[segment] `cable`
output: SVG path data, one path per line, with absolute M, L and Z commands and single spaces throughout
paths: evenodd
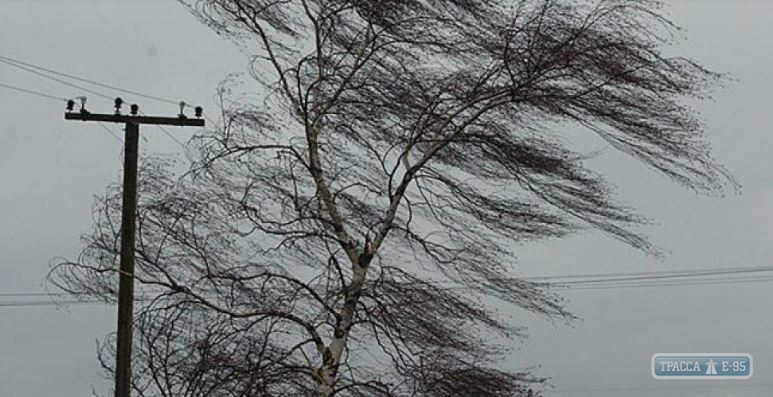
M 84 293 L 53 292 L 21 292 L 19 293 L 0 293 L 0 297 L 53 297 L 76 296 L 91 296 L 90 294 Z M 153 294 L 160 294 L 166 291 L 158 289 L 159 290 L 143 290 L 142 293 Z
M 18 307 L 41 306 L 54 306 L 69 305 L 92 304 L 101 304 L 112 305 L 116 303 L 95 299 L 81 300 L 70 299 L 72 300 L 62 300 L 58 301 L 48 300 L 28 300 L 4 301 L 0 301 L 0 307 Z M 134 302 L 141 302 L 150 301 L 150 299 L 146 297 L 135 297 Z
M 79 81 L 91 84 L 105 88 L 130 94 L 171 104 L 179 104 L 179 101 L 175 101 L 152 95 L 144 94 L 136 91 L 130 90 L 84 78 L 61 72 L 51 69 L 25 62 L 10 57 L 0 56 L 0 61 L 10 64 L 16 64 L 40 70 Z
M 67 98 L 59 97 L 36 91 L 23 88 L 2 83 L 0 83 L 0 86 L 10 89 L 29 94 L 50 99 L 54 99 L 54 100 L 66 102 L 68 100 Z
M 765 267 L 733 270 L 711 271 L 698 271 L 667 275 L 653 275 L 643 276 L 625 277 L 603 278 L 587 280 L 575 281 L 557 282 L 557 284 L 568 285 L 575 285 L 592 284 L 616 282 L 635 281 L 643 281 L 659 279 L 685 278 L 696 277 L 735 274 L 749 273 L 768 272 L 773 271 L 773 267 Z
M 630 284 L 598 286 L 574 287 L 570 287 L 564 291 L 600 289 L 638 288 L 649 287 L 671 287 L 682 286 L 705 285 L 730 284 L 738 284 L 756 282 L 769 282 L 773 281 L 773 276 L 760 278 L 758 277 L 743 277 L 720 279 L 696 280 L 684 281 L 686 280 L 676 280 L 671 282 L 649 283 Z M 70 296 L 73 294 L 65 293 L 48 293 L 25 292 L 21 293 L 0 293 L 0 297 L 12 298 L 27 297 L 53 297 Z M 34 305 L 41 305 L 47 302 L 52 305 L 63 303 L 70 303 L 70 301 L 62 301 L 58 302 L 48 301 L 37 301 L 33 300 L 27 301 L 8 301 L 4 302 L 0 300 L 0 306 L 15 306 L 15 303 L 30 303 Z M 102 302 L 97 300 L 79 300 L 74 303 L 89 303 Z M 145 293 L 160 293 L 165 292 L 162 290 L 150 290 Z M 459 289 L 467 289 L 465 286 Z
M 731 268 L 721 268 L 701 270 L 646 272 L 614 273 L 602 273 L 582 275 L 549 276 L 535 277 L 525 277 L 521 280 L 535 282 L 542 282 L 557 288 L 565 287 L 565 290 L 624 288 L 659 286 L 701 285 L 705 284 L 722 283 L 729 281 L 744 281 L 751 282 L 755 280 L 772 281 L 773 278 L 750 277 L 744 278 L 720 278 L 714 276 L 725 276 L 739 274 L 773 272 L 773 266 L 761 266 L 759 267 Z M 602 277 L 596 279 L 569 281 L 552 281 L 555 280 L 582 278 L 593 277 L 591 276 Z M 467 287 L 459 287 L 463 289 L 471 289 Z M 658 279 L 658 284 L 652 281 Z
M 527 277 L 523 279 L 532 281 L 541 280 L 569 279 L 584 278 L 598 278 L 602 277 L 607 278 L 618 277 L 649 276 L 660 275 L 683 274 L 699 272 L 721 272 L 725 271 L 732 272 L 750 269 L 773 269 L 773 266 L 758 266 L 754 267 L 729 267 L 719 268 L 699 269 L 677 270 L 650 271 L 630 272 L 606 273 L 575 274 L 571 275 L 563 275 L 543 276 Z
M 773 277 L 760 278 L 756 277 L 748 277 L 750 278 L 729 279 L 725 280 L 721 279 L 715 280 L 701 280 L 667 283 L 647 283 L 612 285 L 591 286 L 569 287 L 564 291 L 589 290 L 618 289 L 648 288 L 657 287 L 679 287 L 701 285 L 743 284 L 745 283 L 768 282 L 773 281 Z
M 9 65 L 52 80 L 68 86 L 72 87 L 100 96 L 100 97 L 112 100 L 113 98 L 98 92 L 84 88 L 30 69 L 24 66 L 18 65 L 14 63 L 27 64 L 20 61 L 8 61 L 6 57 L 0 56 L 0 62 L 3 62 Z M 40 96 L 58 100 L 67 101 L 65 98 L 60 98 L 50 95 L 4 84 L 0 84 L 4 87 Z M 170 133 L 169 131 L 160 126 L 157 126 L 168 136 L 184 149 L 184 144 Z M 99 122 L 100 126 L 107 131 L 120 142 L 123 142 L 116 134 L 109 129 L 101 122 Z M 74 76 L 56 72 L 49 69 L 37 67 L 43 70 L 53 73 L 64 75 L 70 78 L 74 78 Z M 146 95 L 138 94 L 140 96 L 149 97 Z M 75 78 L 80 80 L 85 80 L 85 79 Z M 125 92 L 128 90 L 119 90 Z M 89 82 L 96 84 L 96 82 Z M 104 86 L 106 85 L 98 84 Z M 136 95 L 137 93 L 132 93 Z
M 35 65 L 4 56 L 0 56 L 0 61 L 9 65 L 20 69 L 52 80 L 68 86 L 80 89 L 107 99 L 111 100 L 114 99 L 106 95 L 65 81 L 45 74 L 32 69 L 33 68 L 80 81 L 123 92 L 168 103 L 179 103 L 166 99 L 150 95 L 143 94 L 135 91 L 124 89 L 71 75 Z M 157 125 L 165 134 L 173 140 L 183 149 L 185 148 L 183 143 L 167 130 L 161 126 Z M 101 123 L 100 125 L 121 141 L 116 135 Z M 184 107 L 192 107 L 185 103 Z
M 184 150 L 185 148 L 184 144 L 179 140 L 171 133 L 161 125 L 155 124 L 154 126 L 158 128 L 174 141 Z M 141 111 L 140 110 L 140 114 L 144 115 L 148 115 Z
M 762 272 L 773 271 L 773 267 L 748 267 L 735 270 L 733 268 L 717 269 L 710 271 L 693 270 L 690 275 L 685 273 L 666 276 L 644 277 L 636 279 L 637 281 L 625 281 L 626 279 L 607 279 L 606 284 L 596 285 L 590 283 L 584 287 L 581 282 L 571 283 L 552 283 L 558 287 L 566 286 L 568 290 L 597 289 L 642 287 L 655 286 L 671 286 L 694 285 L 717 284 L 752 282 L 758 281 L 762 282 L 773 281 L 773 276 L 761 277 L 752 276 L 742 277 L 707 278 L 692 280 L 680 279 L 687 276 L 692 277 L 703 277 L 717 275 L 746 274 L 757 271 Z M 43 296 L 65 296 L 71 294 L 65 293 L 23 292 L 21 293 L 0 293 L 0 297 Z M 650 279 L 656 279 L 661 280 L 657 283 L 651 282 L 637 282 L 639 280 L 648 280 Z M 631 273 L 609 273 L 611 274 L 642 274 L 642 272 L 633 272 Z M 147 291 L 151 293 L 163 292 L 162 291 Z M 547 277 L 535 277 L 535 279 L 542 279 Z M 571 277 L 569 276 L 550 276 L 553 277 Z M 615 282 L 621 280 L 624 282 L 616 284 Z M 660 273 L 658 272 L 651 272 L 654 274 Z
M 107 127 L 104 123 L 100 122 L 98 122 L 99 125 L 109 133 L 119 142 L 123 144 L 123 140 L 115 133 Z
M 66 73 L 9 57 L 0 55 L 0 61 L 15 67 L 20 68 L 47 78 L 53 78 L 28 69 L 31 68 L 35 69 L 82 82 L 117 91 L 169 104 L 179 105 L 180 102 L 154 95 L 146 94 L 137 91 L 119 87 Z M 214 121 L 206 114 L 202 114 L 207 120 L 214 124 Z M 187 103 L 184 106 L 188 108 L 193 108 L 195 107 Z M 54 79 L 57 81 L 62 82 L 60 79 Z M 85 89 L 81 87 L 75 86 L 76 88 Z M 100 95 L 92 91 L 88 91 Z
M 44 93 L 36 91 L 14 86 L 8 85 L 9 84 L 0 83 L 0 86 L 22 92 L 34 95 L 45 98 L 66 102 L 69 99 L 58 97 Z M 121 143 L 123 143 L 120 137 L 107 127 L 101 122 L 98 124 L 113 136 L 113 137 Z
M 28 70 L 32 68 L 60 76 L 94 85 L 113 90 L 165 103 L 178 105 L 180 101 L 176 101 L 154 95 L 146 94 L 136 91 L 127 89 L 81 77 L 37 65 L 27 62 L 21 61 L 17 59 L 0 55 L 0 61 L 18 68 L 26 67 L 25 70 L 41 75 L 40 73 Z M 209 117 L 207 113 L 203 113 L 202 116 L 214 125 L 215 121 Z M 188 108 L 195 107 L 186 103 L 184 106 Z M 81 89 L 85 89 L 81 87 L 77 87 Z M 50 76 L 44 76 L 50 78 Z M 55 80 L 61 82 L 61 80 Z
M 88 89 L 68 82 L 39 72 L 30 68 L 7 61 L 1 58 L 0 61 L 9 65 L 45 78 L 52 80 L 71 87 L 79 89 L 84 91 L 107 99 L 112 100 L 113 98 L 99 92 Z
M 160 125 L 156 125 L 156 127 L 160 129 L 163 132 L 169 137 L 173 140 L 184 150 L 185 148 L 184 144 L 172 134 L 167 130 Z
M 53 306 L 77 304 L 89 304 L 106 303 L 103 301 L 93 300 L 89 301 L 69 300 L 65 300 L 56 302 L 52 301 L 20 301 L 0 302 L 0 307 L 17 307 L 40 306 Z
M 76 295 L 78 294 L 61 293 L 37 292 L 24 292 L 20 293 L 0 293 L 0 297 L 42 297 L 63 296 L 67 296 Z
M 0 83 L 0 86 L 3 87 L 25 93 L 49 99 L 53 99 L 58 102 L 60 101 L 67 102 L 69 99 L 58 97 L 44 93 L 15 86 L 7 85 L 9 84 Z M 118 142 L 123 143 L 122 139 L 116 134 L 101 122 L 99 122 L 99 125 L 112 135 Z

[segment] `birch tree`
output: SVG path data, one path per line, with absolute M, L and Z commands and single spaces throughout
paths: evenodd
M 136 279 L 146 298 L 137 308 L 134 384 L 138 396 L 536 396 L 545 379 L 526 368 L 519 370 L 506 341 L 522 337 L 517 314 L 531 312 L 550 319 L 572 319 L 561 299 L 545 285 L 518 278 L 516 248 L 530 241 L 560 238 L 585 229 L 597 229 L 636 248 L 654 253 L 653 247 L 637 230 L 644 218 L 617 199 L 603 176 L 587 167 L 587 158 L 570 144 L 578 135 L 595 136 L 697 193 L 718 194 L 734 181 L 709 155 L 701 123 L 690 103 L 705 98 L 723 77 L 684 57 L 664 53 L 680 32 L 662 13 L 656 1 L 458 0 L 184 0 L 183 5 L 213 31 L 237 44 L 250 58 L 248 77 L 225 83 L 218 92 L 222 107 L 221 124 L 190 141 L 191 169 L 180 177 L 165 159 L 146 158 L 141 174 Z M 77 260 L 61 262 L 52 273 L 53 283 L 80 296 L 115 300 L 120 209 L 119 188 L 112 185 L 95 206 L 95 230 L 84 237 L 85 250 Z M 112 354 L 106 342 L 102 358 Z

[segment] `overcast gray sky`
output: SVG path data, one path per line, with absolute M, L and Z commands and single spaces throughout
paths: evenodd
M 738 79 L 717 92 L 715 101 L 698 104 L 708 125 L 716 159 L 725 164 L 744 186 L 743 195 L 715 199 L 693 195 L 622 155 L 609 150 L 591 163 L 618 185 L 620 197 L 660 223 L 645 230 L 655 243 L 669 252 L 661 261 L 595 233 L 523 247 L 519 269 L 526 276 L 618 272 L 768 266 L 773 255 L 773 176 L 770 171 L 773 137 L 770 128 L 773 57 L 771 42 L 773 1 L 672 1 L 669 14 L 686 29 L 687 40 L 674 49 Z M 114 329 L 115 307 L 76 305 L 67 308 L 1 306 L 21 298 L 2 295 L 40 291 L 51 260 L 56 256 L 75 257 L 80 249 L 79 235 L 90 229 L 92 196 L 119 177 L 121 144 L 97 124 L 63 121 L 63 103 L 0 88 L 0 294 L 0 397 L 53 397 L 89 395 L 92 387 L 105 388 L 95 356 L 95 341 Z M 583 319 L 570 326 L 549 323 L 524 313 L 521 322 L 530 327 L 529 337 L 510 360 L 514 366 L 541 365 L 537 374 L 552 377 L 555 389 L 546 396 L 773 396 L 773 357 L 771 304 L 773 281 L 755 283 L 566 291 L 570 309 Z M 211 98 L 218 83 L 229 73 L 245 71 L 246 59 L 234 46 L 216 36 L 173 1 L 0 0 L 0 56 L 10 57 L 130 89 L 214 108 Z M 754 376 L 748 381 L 664 381 L 651 378 L 650 358 L 659 352 L 744 352 L 754 356 Z M 69 98 L 84 93 L 0 63 L 0 82 Z M 180 147 L 158 129 L 143 126 L 143 151 L 177 153 Z M 151 114 L 177 114 L 176 106 L 123 95 Z M 111 102 L 91 95 L 87 106 L 93 111 L 111 111 Z M 180 140 L 186 140 L 194 130 L 168 128 Z M 121 136 L 118 126 L 109 127 Z

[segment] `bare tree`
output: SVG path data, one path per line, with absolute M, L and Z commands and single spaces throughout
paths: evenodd
M 571 319 L 560 298 L 542 285 L 517 278 L 514 265 L 517 244 L 595 228 L 644 251 L 656 251 L 635 229 L 644 219 L 616 200 L 604 178 L 583 165 L 587 157 L 572 149 L 566 131 L 582 129 L 687 187 L 706 194 L 721 193 L 733 179 L 710 158 L 699 121 L 687 100 L 704 98 L 723 77 L 684 57 L 663 55 L 663 47 L 673 41 L 679 29 L 659 13 L 660 4 L 654 1 L 306 0 L 190 0 L 182 3 L 213 30 L 239 44 L 251 56 L 250 75 L 261 85 L 263 97 L 239 97 L 229 82 L 221 88 L 222 126 L 191 141 L 193 168 L 179 178 L 163 159 L 146 159 L 141 175 L 136 278 L 150 299 L 138 311 L 134 383 L 140 396 L 524 396 L 546 380 L 502 363 L 508 352 L 501 339 L 522 336 L 514 318 L 496 313 L 492 300 L 554 319 Z M 95 208 L 96 225 L 79 260 L 58 264 L 53 273 L 54 283 L 69 291 L 111 300 L 116 282 L 119 203 L 118 187 L 112 186 Z

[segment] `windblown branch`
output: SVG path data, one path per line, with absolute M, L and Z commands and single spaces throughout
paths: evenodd
M 676 26 L 659 14 L 658 1 L 505 0 L 182 0 L 192 15 L 251 54 L 250 74 L 264 87 L 261 99 L 236 96 L 227 82 L 218 90 L 223 108 L 223 125 L 190 141 L 191 170 L 178 177 L 173 164 L 157 158 L 145 159 L 141 175 L 136 274 L 140 292 L 154 298 L 139 308 L 135 388 L 140 396 L 311 396 L 322 397 L 451 396 L 527 396 L 547 380 L 503 363 L 508 350 L 493 341 L 523 337 L 521 329 L 480 301 L 485 296 L 551 319 L 573 319 L 561 300 L 547 285 L 519 280 L 514 268 L 518 243 L 560 238 L 587 228 L 597 229 L 638 249 L 657 252 L 637 228 L 647 221 L 617 199 L 607 181 L 585 165 L 586 157 L 572 149 L 572 128 L 596 137 L 683 185 L 704 194 L 720 194 L 735 181 L 709 154 L 702 124 L 684 99 L 703 99 L 723 77 L 686 58 L 664 56 L 662 48 L 672 42 Z M 72 293 L 114 299 L 121 191 L 112 185 L 95 207 L 95 231 L 84 237 L 85 250 L 76 261 L 63 261 L 51 273 L 53 283 Z

